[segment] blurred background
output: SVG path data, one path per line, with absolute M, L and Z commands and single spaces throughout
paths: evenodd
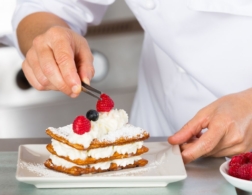
M 0 45 L 0 138 L 18 138 L 47 137 L 45 130 L 48 126 L 57 127 L 64 126 L 71 123 L 77 115 L 85 115 L 88 110 L 95 109 L 96 103 L 96 99 L 88 95 L 83 93 L 77 99 L 72 99 L 58 92 L 51 91 L 43 92 L 38 91 L 29 86 L 21 70 L 22 59 L 15 48 Z M 95 76 L 91 83 L 92 86 L 110 95 L 114 101 L 116 108 L 124 109 L 129 115 L 137 85 L 137 80 L 138 68 L 143 38 L 143 32 L 141 27 L 127 6 L 124 1 L 115 1 L 108 9 L 101 26 L 90 26 L 86 36 L 94 55 L 94 64 L 96 71 Z M 2 35 L 11 31 L 11 17 L 14 10 L 16 0 L 1 0 L 0 15 L 0 40 Z

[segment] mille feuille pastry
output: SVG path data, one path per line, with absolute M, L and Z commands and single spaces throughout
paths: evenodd
M 141 128 L 128 124 L 128 114 L 123 110 L 113 109 L 114 103 L 112 99 L 106 94 L 102 94 L 96 105 L 96 110 L 91 110 L 87 112 L 86 116 L 79 116 L 74 120 L 73 124 L 58 128 L 49 127 L 46 132 L 52 139 L 51 143 L 47 145 L 47 149 L 50 153 L 49 159 L 44 163 L 47 168 L 73 175 L 77 175 L 102 172 L 144 166 L 149 162 L 141 157 L 142 154 L 148 152 L 148 148 L 143 145 L 143 141 L 149 138 L 149 133 Z

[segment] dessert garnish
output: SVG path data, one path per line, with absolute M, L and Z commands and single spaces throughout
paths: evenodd
M 97 101 L 96 108 L 97 111 L 100 112 L 108 112 L 113 109 L 114 105 L 114 101 L 106 94 L 102 93 L 100 97 L 101 99 Z
M 86 113 L 86 117 L 91 121 L 97 121 L 99 117 L 99 113 L 95 110 L 90 110 Z
M 85 117 L 81 115 L 79 116 L 77 116 L 73 122 L 73 130 L 76 134 L 83 135 L 84 133 L 89 132 L 91 128 L 91 124 L 89 120 Z

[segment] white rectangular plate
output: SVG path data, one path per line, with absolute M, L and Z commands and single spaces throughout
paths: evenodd
M 187 177 L 185 168 L 182 159 L 179 146 L 172 146 L 165 142 L 145 142 L 145 146 L 149 148 L 149 152 L 141 156 L 149 161 L 146 166 L 116 171 L 105 172 L 105 173 L 90 174 L 79 176 L 72 176 L 54 171 L 46 168 L 43 164 L 49 156 L 49 153 L 46 149 L 46 145 L 21 145 L 19 148 L 16 179 L 22 182 L 32 184 L 39 188 L 74 188 L 78 187 L 82 188 L 89 187 L 165 187 L 170 183 L 185 179 Z

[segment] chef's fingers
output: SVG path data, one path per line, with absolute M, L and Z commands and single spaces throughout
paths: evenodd
M 237 125 L 230 125 L 222 129 L 226 129 L 225 132 L 225 134 L 216 147 L 209 153 L 208 152 L 208 156 L 211 156 L 224 150 L 229 149 L 230 149 L 229 154 L 228 152 L 229 156 L 233 152 L 237 153 L 241 153 L 245 151 L 250 150 L 252 147 L 251 136 L 252 138 L 252 133 L 248 128 L 248 131 L 244 132 L 242 127 L 243 126 L 235 124 Z M 231 148 L 235 148 L 235 151 L 232 151 Z M 224 121 L 223 119 L 222 122 Z
M 203 134 L 201 130 L 196 136 L 196 138 L 200 138 L 202 135 Z
M 195 142 L 199 140 L 199 139 L 196 138 L 180 145 L 180 148 L 181 152 L 182 152 L 187 149 L 191 147 Z M 219 148 L 218 147 L 219 144 L 217 144 L 217 146 L 210 152 L 203 155 L 201 156 L 204 157 L 210 156 L 214 154 L 216 154 L 214 153 L 221 151 L 219 150 L 224 150 Z M 218 143 L 221 143 L 221 139 L 220 142 Z M 219 149 L 216 149 L 217 148 Z
M 198 158 L 207 154 L 213 150 L 225 134 L 225 131 L 221 129 L 220 130 L 221 126 L 217 123 L 213 123 L 208 127 L 208 131 L 207 131 L 196 141 L 187 148 L 186 149 L 182 151 L 182 156 L 184 163 L 188 163 Z
M 40 90 L 44 90 L 44 88 L 38 81 L 33 72 L 33 71 L 26 60 L 24 60 L 22 64 L 22 69 L 26 78 L 32 87 L 33 86 L 35 89 Z
M 209 122 L 209 117 L 206 117 L 207 115 L 199 113 L 185 125 L 176 133 L 168 138 L 168 142 L 173 145 L 185 143 L 186 142 L 191 138 L 198 135 L 202 130 L 202 129 L 206 128 Z
M 210 155 L 208 156 L 217 157 L 230 157 L 246 152 L 250 152 L 250 148 L 247 147 L 243 144 L 238 144 L 233 146 L 220 150 L 217 151 L 217 152 Z
M 41 69 L 40 68 L 37 56 L 35 50 L 32 48 L 27 52 L 26 57 L 26 58 L 23 63 L 22 66 L 23 71 L 27 79 L 31 86 L 38 90 L 54 90 L 56 89 L 48 80 L 43 74 Z
M 195 141 L 196 143 L 196 139 L 194 142 L 189 142 L 181 144 L 180 147 L 181 152 L 185 150 L 191 146 Z
M 27 53 L 26 56 L 26 62 L 27 62 L 29 67 L 31 68 L 33 73 L 36 78 L 36 79 L 39 83 L 41 85 L 39 89 L 38 87 L 38 90 L 51 90 L 55 89 L 55 88 L 44 75 L 40 67 L 40 66 L 36 52 L 32 47 Z M 32 74 L 31 72 L 30 74 Z
M 74 42 L 78 43 L 75 47 L 75 53 L 77 70 L 81 80 L 82 81 L 89 85 L 92 78 L 93 78 L 95 71 L 93 65 L 93 56 L 86 39 L 78 35 L 77 34 L 74 38 L 77 40 Z
M 250 139 L 247 139 L 245 140 L 241 138 L 239 138 L 239 135 L 230 133 L 231 134 L 226 134 L 218 144 L 215 149 L 214 149 L 205 156 L 209 156 L 219 157 L 224 156 L 231 156 L 246 152 L 250 151 L 251 149 L 251 143 Z M 250 135 L 245 135 L 248 136 Z
M 70 89 L 72 93 L 70 97 L 77 97 L 81 91 L 81 83 L 80 78 L 77 71 L 75 60 L 76 60 L 77 64 L 79 60 L 79 56 L 84 54 L 76 54 L 76 49 L 80 43 L 81 39 L 80 40 L 76 40 L 75 36 L 81 37 L 72 31 L 68 29 L 58 27 L 56 28 L 51 28 L 48 33 L 51 35 L 58 35 L 58 38 L 48 42 L 48 45 L 52 50 L 55 60 L 67 89 Z
M 40 65 L 41 69 L 43 73 L 47 78 L 52 85 L 54 85 L 57 89 L 58 90 L 70 96 L 72 94 L 72 90 L 71 89 L 65 82 L 58 67 L 56 62 L 55 61 L 54 56 L 50 48 L 49 47 L 47 48 L 39 49 L 37 52 L 39 57 Z
M 46 33 L 35 38 L 33 42 L 33 46 L 35 47 L 39 60 L 41 69 L 43 73 L 54 86 L 60 91 L 72 97 L 77 97 L 81 90 L 80 79 L 75 65 L 73 48 L 75 43 L 72 37 L 73 32 L 68 29 L 60 27 L 53 27 L 46 32 Z
M 203 155 L 201 156 L 203 157 L 225 157 L 223 156 L 229 157 L 240 153 L 239 150 L 239 148 L 235 149 L 234 150 L 235 146 L 231 146 L 233 147 L 229 147 L 222 149 L 215 150 L 210 152 L 211 153 L 207 153 Z M 182 153 L 185 149 L 186 150 L 192 146 L 193 142 L 189 142 L 191 143 L 185 143 L 181 145 L 180 144 L 180 149 Z
M 208 156 L 212 156 L 217 153 L 218 153 L 223 150 L 225 150 L 234 146 L 238 144 L 237 142 L 232 140 L 232 138 L 229 140 L 225 139 L 230 136 L 227 135 L 229 134 L 224 134 L 226 135 L 222 137 L 222 138 L 213 150 L 208 153 L 207 153 L 203 156 L 207 157 Z

